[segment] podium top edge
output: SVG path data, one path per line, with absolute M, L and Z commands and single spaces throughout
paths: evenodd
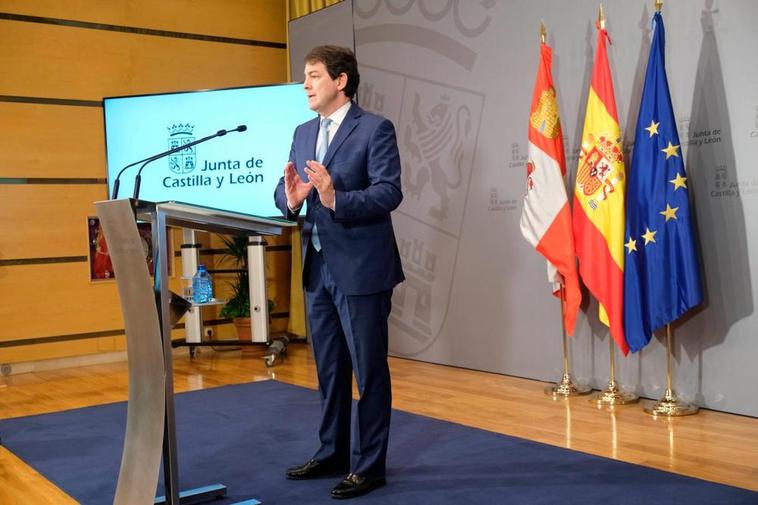
M 118 199 L 121 200 L 128 200 L 136 214 L 149 213 L 156 211 L 163 212 L 167 214 L 177 213 L 188 214 L 194 214 L 200 216 L 211 216 L 231 219 L 248 221 L 252 220 L 258 223 L 279 227 L 292 227 L 297 225 L 296 222 L 281 218 L 261 216 L 216 208 L 195 204 L 178 201 L 169 201 L 153 202 L 145 200 L 135 200 L 131 198 Z M 102 203 L 113 200 L 102 201 L 94 202 L 96 205 Z

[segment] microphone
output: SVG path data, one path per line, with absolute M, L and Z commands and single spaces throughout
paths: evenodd
M 170 155 L 214 138 L 226 135 L 229 132 L 243 132 L 247 130 L 247 125 L 240 125 L 236 128 L 231 130 L 220 130 L 213 134 L 187 144 L 182 145 L 164 152 L 157 154 L 130 164 L 122 168 L 119 172 L 114 182 L 113 193 L 111 199 L 117 199 L 120 182 L 120 178 L 125 170 L 133 166 L 143 163 L 139 170 L 135 180 L 135 189 L 133 198 L 137 200 L 139 192 L 139 187 L 141 180 L 141 173 L 145 166 L 151 162 L 166 156 Z
M 245 125 L 240 125 L 236 128 L 231 130 L 219 130 L 216 134 L 215 136 L 223 136 L 231 132 L 243 132 L 247 130 L 247 126 Z M 184 146 L 185 148 L 188 146 Z
M 214 138 L 223 136 L 230 132 L 238 131 L 239 132 L 243 132 L 247 130 L 247 125 L 239 125 L 238 127 L 232 130 L 220 130 L 213 134 L 200 139 L 159 154 L 155 155 L 144 161 L 143 165 L 139 169 L 135 179 L 133 199 L 137 200 L 139 195 L 141 180 L 141 173 L 145 166 L 151 162 L 174 153 L 178 152 L 196 145 L 205 142 Z
M 117 199 L 119 189 L 120 185 L 120 178 L 124 171 L 129 168 L 138 164 L 146 160 L 141 160 L 127 165 L 120 170 L 114 182 L 113 192 L 111 198 L 113 200 Z

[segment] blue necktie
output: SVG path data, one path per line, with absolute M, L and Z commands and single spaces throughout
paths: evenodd
M 320 126 L 319 137 L 317 144 L 316 157 L 316 161 L 322 163 L 325 157 L 328 147 L 329 142 L 328 129 L 333 120 L 327 117 L 328 118 L 322 118 Z M 311 234 L 311 242 L 314 248 L 317 252 L 321 250 L 321 245 L 316 224 L 314 223 Z

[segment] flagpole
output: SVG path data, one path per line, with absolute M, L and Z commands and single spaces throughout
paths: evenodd
M 541 20 L 540 25 L 540 39 L 542 44 L 546 44 L 546 36 L 547 38 L 546 28 L 544 24 L 544 21 Z
M 554 385 L 545 388 L 544 393 L 551 396 L 555 399 L 588 394 L 592 391 L 591 387 L 585 384 L 579 384 L 574 382 L 570 370 L 568 342 L 568 335 L 566 331 L 563 317 L 565 309 L 565 288 L 562 283 L 560 289 L 561 311 L 563 350 L 563 374 L 561 380 Z
M 621 405 L 639 402 L 639 398 L 636 394 L 622 390 L 616 383 L 615 374 L 615 351 L 613 338 L 609 337 L 610 373 L 610 378 L 605 390 L 599 392 L 594 394 L 590 397 L 590 401 L 599 405 Z
M 667 323 L 666 328 L 667 352 L 667 388 L 662 398 L 657 402 L 644 408 L 645 412 L 654 416 L 663 416 L 674 417 L 691 415 L 696 414 L 699 410 L 698 406 L 684 402 L 678 399 L 676 394 L 673 389 L 672 366 L 672 332 L 671 325 Z

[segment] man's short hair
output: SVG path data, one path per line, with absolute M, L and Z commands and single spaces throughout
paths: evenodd
M 347 83 L 344 89 L 344 93 L 348 98 L 353 99 L 359 86 L 360 78 L 356 59 L 353 51 L 348 48 L 331 45 L 322 45 L 314 48 L 309 52 L 305 58 L 305 62 L 312 64 L 318 62 L 322 62 L 325 66 L 327 71 L 332 79 L 336 79 L 340 74 L 345 73 L 347 77 Z

